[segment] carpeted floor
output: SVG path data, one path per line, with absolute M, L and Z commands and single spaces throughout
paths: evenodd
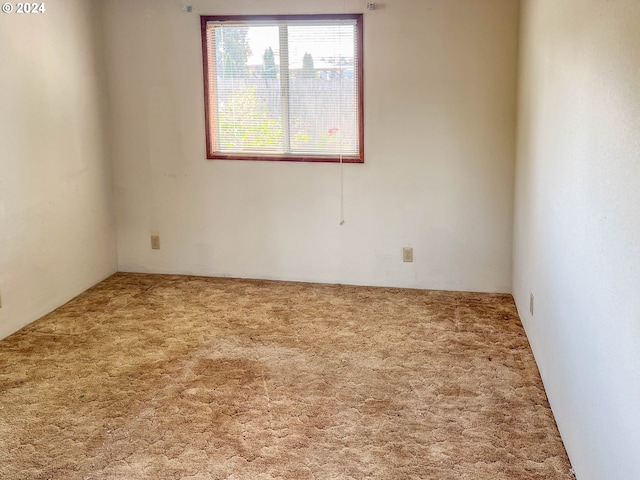
M 570 467 L 511 296 L 276 282 L 120 273 L 108 279 L 47 316 L 0 342 L 0 476 L 3 480 L 32 479 L 471 479 L 570 479 Z

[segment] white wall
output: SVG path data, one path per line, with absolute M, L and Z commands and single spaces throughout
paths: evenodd
M 365 165 L 345 165 L 345 225 L 339 226 L 339 169 L 338 165 L 205 160 L 205 147 L 199 14 L 226 14 L 363 12 L 366 1 L 301 2 L 296 0 L 192 0 L 193 14 L 184 13 L 174 0 L 107 0 L 104 4 L 107 61 L 117 217 L 119 269 L 126 271 L 169 272 L 462 290 L 511 291 L 512 210 L 518 3 L 512 0 L 396 0 L 380 3 L 381 10 L 365 13 Z M 402 264 L 401 247 L 414 247 L 414 264 Z M 150 233 L 161 235 L 161 251 L 150 250 Z
M 0 292 L 3 306 L 0 310 L 0 339 L 60 305 L 116 270 L 115 225 L 112 208 L 111 177 L 105 133 L 105 90 L 102 78 L 103 55 L 96 37 L 100 35 L 94 2 L 79 0 L 66 0 L 62 2 L 45 2 L 46 12 L 38 15 L 0 14 Z
M 514 297 L 534 351 L 562 437 L 580 480 L 626 480 L 640 478 L 640 211 L 640 2 L 636 0 L 528 0 L 522 4 L 518 138 L 514 248 Z M 534 316 L 529 315 L 529 291 L 535 294 Z

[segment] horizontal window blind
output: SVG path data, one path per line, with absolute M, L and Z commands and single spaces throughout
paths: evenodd
M 316 19 L 215 19 L 206 21 L 206 67 L 208 83 L 208 124 L 211 154 L 249 155 L 359 158 L 361 151 L 361 110 L 357 18 L 324 18 Z

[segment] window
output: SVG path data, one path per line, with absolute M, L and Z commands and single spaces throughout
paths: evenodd
M 214 159 L 309 161 L 359 163 L 364 162 L 363 141 L 362 14 L 326 15 L 201 17 L 204 73 L 207 158 Z

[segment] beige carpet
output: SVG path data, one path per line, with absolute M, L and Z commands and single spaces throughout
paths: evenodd
M 29 479 L 497 479 L 569 479 L 569 465 L 528 344 L 510 296 L 157 275 L 116 274 L 40 320 L 0 342 L 0 479 Z

